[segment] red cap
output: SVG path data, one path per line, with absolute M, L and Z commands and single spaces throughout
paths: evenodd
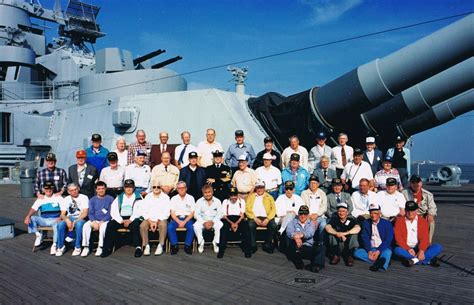
M 76 151 L 76 158 L 86 158 L 86 151 L 84 150 L 80 150 Z

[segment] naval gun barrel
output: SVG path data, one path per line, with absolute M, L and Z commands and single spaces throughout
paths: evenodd
M 467 112 L 474 110 L 474 90 L 471 89 L 452 98 L 446 101 L 433 106 L 430 110 L 426 111 L 419 115 L 403 122 L 397 126 L 393 133 L 400 134 L 408 138 L 413 135 L 426 130 L 440 125 L 454 119 L 459 116 Z
M 152 65 L 151 69 L 158 69 L 166 66 L 177 61 L 181 60 L 183 58 L 180 56 L 176 56 L 176 57 L 163 61 L 163 62 Z
M 158 50 L 151 52 L 147 54 L 134 59 L 133 61 L 133 65 L 135 66 L 143 62 L 161 54 L 166 52 L 166 50 L 158 49 Z
M 352 143 L 362 143 L 366 136 L 372 132 L 365 127 L 361 130 L 353 127 L 361 125 L 361 114 L 371 110 L 384 103 L 403 91 L 473 56 L 474 52 L 474 13 L 463 18 L 401 49 L 380 59 L 376 59 L 349 72 L 321 87 L 316 87 L 288 97 L 273 93 L 269 93 L 257 98 L 249 98 L 248 103 L 250 109 L 267 133 L 277 139 L 277 147 L 281 148 L 286 146 L 288 137 L 294 134 L 298 135 L 302 144 L 310 147 L 314 145 L 314 138 L 317 132 L 323 130 L 335 133 L 341 131 L 348 133 Z

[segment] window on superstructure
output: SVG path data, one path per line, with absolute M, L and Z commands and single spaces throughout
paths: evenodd
M 0 112 L 0 125 L 1 143 L 10 143 L 12 142 L 11 131 L 11 113 L 5 112 Z

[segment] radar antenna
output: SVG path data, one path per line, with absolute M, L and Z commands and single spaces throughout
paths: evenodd
M 241 68 L 229 66 L 227 69 L 232 75 L 233 77 L 230 81 L 234 82 L 235 84 L 235 89 L 236 93 L 241 94 L 245 94 L 245 82 L 247 78 L 248 68 L 246 67 L 241 67 Z

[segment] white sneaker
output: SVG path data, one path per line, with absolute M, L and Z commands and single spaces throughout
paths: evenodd
M 95 256 L 98 257 L 102 254 L 103 250 L 102 247 L 98 247 L 95 253 Z
M 55 256 L 58 257 L 62 256 L 64 252 L 65 248 L 65 246 L 64 246 L 61 248 L 56 249 Z
M 86 257 L 88 256 L 90 251 L 89 248 L 90 247 L 84 247 L 81 253 L 81 257 Z
M 74 252 L 73 250 L 72 256 L 77 256 L 81 255 L 81 248 L 74 248 Z
M 215 242 L 212 243 L 214 252 L 217 253 L 219 252 L 219 247 L 217 243 Z
M 154 254 L 158 256 L 163 254 L 163 246 L 160 244 L 159 243 Z
M 144 248 L 143 255 L 145 256 L 149 256 L 150 254 L 150 246 L 148 243 Z
M 55 243 L 53 243 L 50 250 L 50 255 L 55 255 L 57 251 L 57 248 Z
M 69 243 L 75 240 L 71 237 L 67 236 L 65 239 L 65 242 Z
M 37 232 L 35 233 L 36 237 L 34 244 L 35 247 L 37 247 L 41 245 L 42 241 L 42 234 L 39 232 Z
M 203 253 L 204 249 L 204 242 L 203 242 L 199 244 L 198 251 L 199 253 Z

